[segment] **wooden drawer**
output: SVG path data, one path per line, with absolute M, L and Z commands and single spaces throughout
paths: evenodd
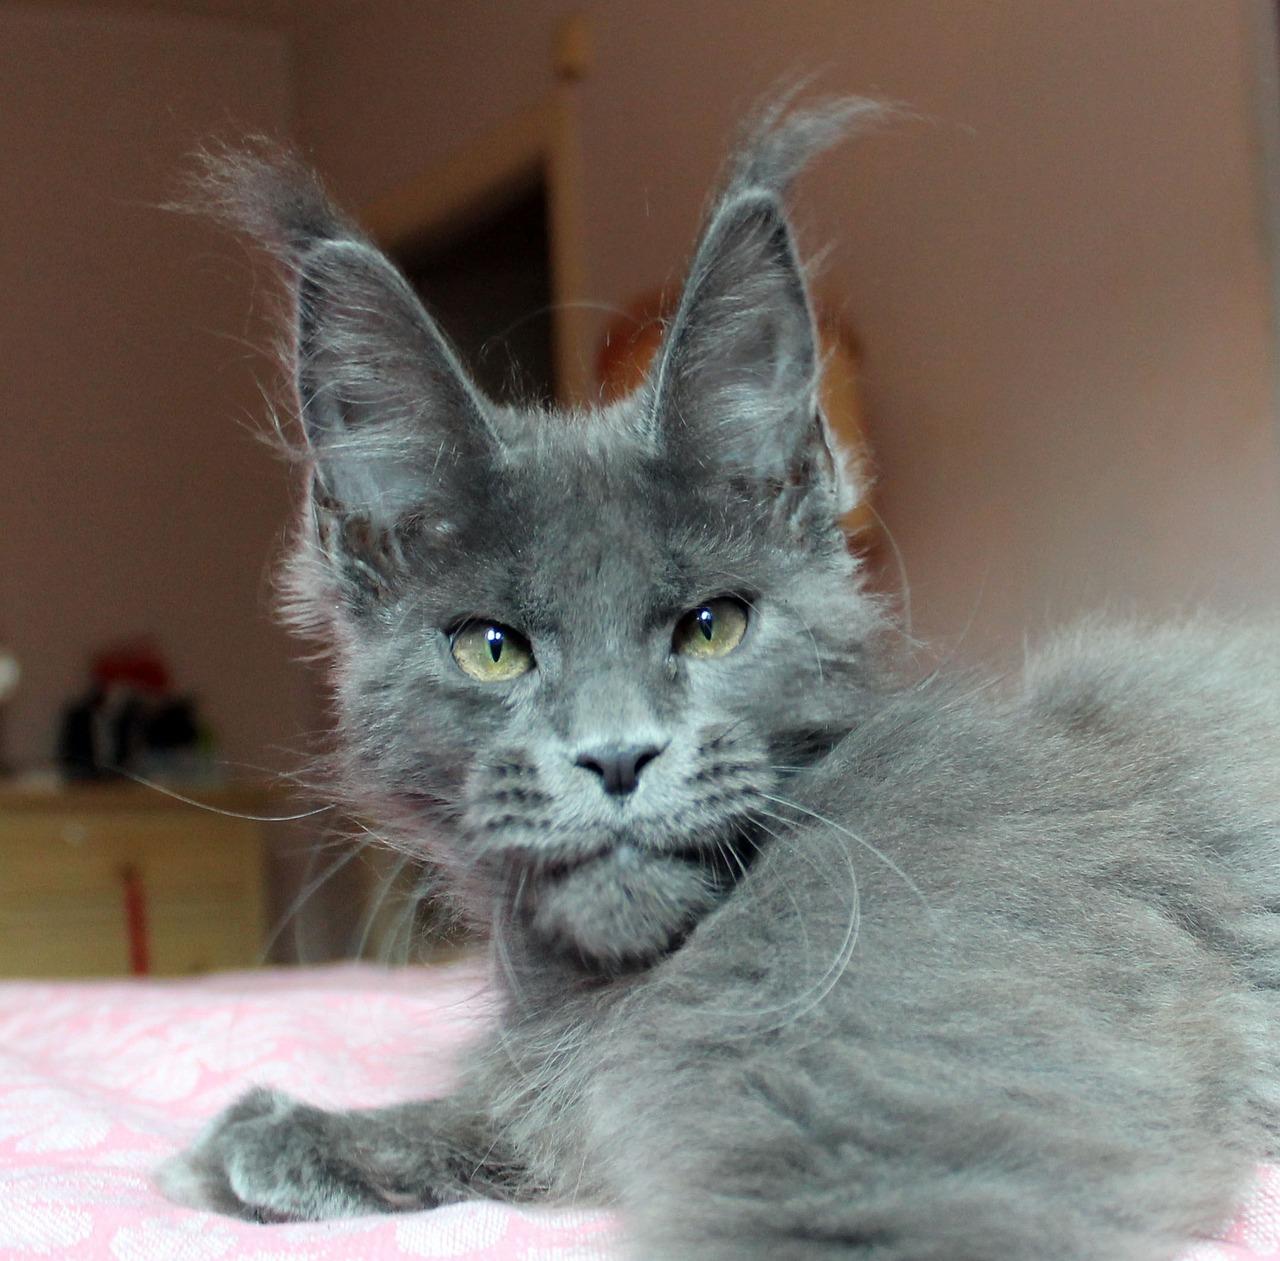
M 101 976 L 140 972 L 175 975 L 259 964 L 263 938 L 263 838 L 261 825 L 253 821 L 228 818 L 167 802 L 104 796 L 108 790 L 84 790 L 40 803 L 8 804 L 0 794 L 0 976 Z

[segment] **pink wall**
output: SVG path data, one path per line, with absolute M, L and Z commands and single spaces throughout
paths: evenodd
M 270 622 L 267 569 L 287 513 L 284 473 L 250 432 L 263 415 L 249 260 L 204 224 L 155 211 L 192 143 L 214 131 L 296 129 L 341 196 L 357 208 L 540 97 L 550 87 L 553 31 L 564 14 L 585 9 L 594 33 L 595 67 L 580 91 L 589 285 L 603 302 L 622 302 L 679 272 L 734 119 L 778 78 L 817 68 L 823 89 L 874 92 L 909 102 L 922 116 L 828 158 L 802 183 L 797 219 L 810 247 L 832 246 L 819 285 L 841 302 L 863 339 L 885 514 L 908 559 L 919 629 L 947 646 L 970 625 L 961 654 L 1010 657 L 1027 629 L 1107 601 L 1161 611 L 1204 600 L 1226 607 L 1280 597 L 1280 476 L 1272 394 L 1275 365 L 1255 112 L 1250 1 L 976 0 L 659 0 L 473 0 L 453 4 L 368 0 L 336 23 L 286 38 L 240 24 L 22 3 L 0 7 L 0 363 L 0 640 L 17 647 L 27 678 L 9 719 L 9 753 L 25 765 L 48 758 L 58 704 L 81 685 L 88 652 L 120 633 L 155 632 L 185 685 L 199 692 L 231 762 L 296 766 L 286 752 L 317 719 L 294 645 Z M 313 899 L 308 953 L 325 954 L 340 940 L 342 889 L 331 885 L 330 908 Z M 280 855 L 276 902 L 303 879 Z
M 1019 653 L 1025 632 L 1102 603 L 1165 612 L 1203 601 L 1228 608 L 1280 598 L 1280 477 L 1273 400 L 1274 352 L 1254 110 L 1255 31 L 1244 1 L 1179 5 L 1160 0 L 1066 0 L 1030 5 L 1004 0 L 699 0 L 647 0 L 640 4 L 476 1 L 446 7 L 373 0 L 347 19 L 300 41 L 297 68 L 299 134 L 341 195 L 358 207 L 534 99 L 549 86 L 551 33 L 562 13 L 585 9 L 594 32 L 595 68 L 581 90 L 589 282 L 601 301 L 623 302 L 679 271 L 732 121 L 779 78 L 817 68 L 822 90 L 869 92 L 905 101 L 923 116 L 828 158 L 802 183 L 798 219 L 810 247 L 832 246 L 819 283 L 842 304 L 863 339 L 884 512 L 907 559 L 918 630 L 948 646 L 965 633 L 962 654 L 1003 658 Z
M 256 765 L 289 762 L 273 745 L 293 745 L 309 719 L 303 679 L 291 660 L 297 652 L 268 620 L 265 572 L 286 515 L 283 471 L 250 431 L 263 413 L 254 378 L 263 365 L 240 337 L 261 337 L 247 315 L 252 287 L 244 254 L 204 224 L 155 209 L 173 191 L 175 174 L 197 140 L 230 125 L 284 131 L 290 118 L 289 48 L 282 37 L 216 22 L 9 5 L 0 11 L 0 238 L 4 243 L 0 339 L 5 394 L 0 419 L 0 640 L 17 648 L 26 676 L 9 718 L 8 751 L 20 765 L 50 758 L 58 704 L 83 686 L 91 650 L 122 633 L 152 632 L 161 640 L 182 686 L 199 694 L 228 760 Z

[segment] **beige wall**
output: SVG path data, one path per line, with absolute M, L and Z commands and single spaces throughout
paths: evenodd
M 595 36 L 595 68 L 580 90 L 588 284 L 602 302 L 623 302 L 679 271 L 732 121 L 778 78 L 816 67 L 823 90 L 872 92 L 906 102 L 923 116 L 825 160 L 802 184 L 797 218 L 811 248 L 832 247 L 821 280 L 862 334 L 885 514 L 908 562 L 918 630 L 948 646 L 966 631 L 963 655 L 1015 656 L 1027 630 L 1104 603 L 1164 612 L 1202 601 L 1225 607 L 1280 598 L 1280 476 L 1274 415 L 1274 352 L 1252 88 L 1257 54 L 1247 0 L 1060 0 L 1032 5 L 1012 0 L 648 0 L 631 4 L 477 1 L 447 6 L 373 0 L 343 22 L 304 38 L 297 53 L 299 134 L 342 196 L 358 207 L 547 90 L 553 27 L 568 10 L 586 10 Z
M 832 246 L 820 284 L 844 306 L 863 338 L 885 513 L 907 558 L 919 627 L 945 640 L 967 625 L 978 650 L 1016 647 L 1024 629 L 1106 600 L 1163 610 L 1204 599 L 1227 605 L 1277 594 L 1280 514 L 1272 387 L 1274 369 L 1252 89 L 1256 4 L 1091 0 L 1034 5 L 987 0 L 649 1 L 587 5 L 596 62 L 580 92 L 588 285 L 603 302 L 623 301 L 679 271 L 727 133 L 741 110 L 781 77 L 817 65 L 823 89 L 875 92 L 907 102 L 923 116 L 826 159 L 800 189 L 798 219 L 812 248 Z M 29 676 L 11 720 L 10 748 L 28 762 L 49 748 L 55 700 L 76 686 L 87 649 L 120 631 L 159 629 L 184 682 L 200 690 L 232 756 L 252 760 L 303 723 L 285 644 L 267 625 L 264 568 L 282 518 L 280 473 L 235 421 L 260 414 L 251 359 L 233 339 L 246 329 L 247 267 L 203 226 L 152 211 L 193 139 L 216 129 L 289 127 L 290 53 L 285 37 L 216 22 L 14 5 L 1 9 L 0 222 L 7 244 L 0 344 L 11 365 L 0 488 L 0 634 L 16 640 Z M 339 22 L 301 36 L 296 62 L 298 132 L 340 194 L 357 207 L 536 99 L 549 88 L 553 35 L 571 0 L 480 0 L 448 5 L 368 0 Z
M 961 655 L 1012 656 L 1027 629 L 1106 600 L 1162 611 L 1204 599 L 1225 607 L 1280 597 L 1280 484 L 1272 391 L 1275 372 L 1253 91 L 1257 49 L 1245 0 L 910 0 L 636 0 L 625 4 L 540 0 L 365 0 L 340 22 L 297 39 L 221 22 L 9 3 L 0 8 L 0 372 L 0 638 L 20 651 L 27 679 L 9 718 L 9 752 L 26 765 L 49 756 L 58 703 L 81 686 L 87 653 L 123 632 L 157 633 L 183 685 L 199 692 L 231 762 L 286 765 L 315 713 L 291 643 L 270 624 L 266 573 L 287 512 L 284 475 L 250 431 L 262 416 L 249 260 L 202 223 L 156 212 L 192 143 L 213 131 L 296 130 L 343 199 L 358 208 L 548 91 L 554 28 L 572 10 L 589 14 L 596 64 L 579 91 L 588 286 L 604 303 L 624 301 L 679 272 L 733 120 L 778 78 L 816 67 L 824 89 L 874 92 L 906 101 L 924 116 L 826 159 L 800 188 L 798 222 L 811 248 L 832 247 L 819 284 L 841 303 L 863 338 L 884 510 L 909 562 L 919 629 L 947 646 L 972 622 Z M 327 954 L 342 937 L 337 885 L 304 928 L 307 954 Z M 281 839 L 276 906 L 303 878 L 285 869 L 293 836 Z
M 294 761 L 272 746 L 296 744 L 308 711 L 294 648 L 269 623 L 265 572 L 285 518 L 283 471 L 250 431 L 263 412 L 254 382 L 260 363 L 240 338 L 261 336 L 246 317 L 251 291 L 245 256 L 204 224 L 155 209 L 174 189 L 175 174 L 197 140 L 227 126 L 285 130 L 290 116 L 289 48 L 282 36 L 212 22 L 18 5 L 0 8 L 0 290 L 0 349 L 5 398 L 0 415 L 0 639 L 16 647 L 26 674 L 8 722 L 8 753 L 20 765 L 47 761 L 52 750 L 58 704 L 84 686 L 88 654 L 104 642 L 131 632 L 157 635 L 182 686 L 196 691 L 230 761 L 260 765 Z

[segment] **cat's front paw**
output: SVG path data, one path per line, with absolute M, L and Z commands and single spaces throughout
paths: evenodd
M 250 1091 L 217 1117 L 188 1150 L 170 1159 L 156 1171 L 156 1181 L 167 1197 L 181 1204 L 262 1222 L 312 1220 L 385 1212 L 404 1207 L 400 1197 L 376 1185 L 359 1163 L 357 1144 L 351 1143 L 344 1117 L 298 1102 L 279 1092 L 260 1088 Z

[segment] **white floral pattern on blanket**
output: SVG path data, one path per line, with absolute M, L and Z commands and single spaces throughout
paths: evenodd
M 122 1261 L 232 1259 L 258 1261 L 460 1257 L 475 1261 L 604 1261 L 619 1257 L 615 1224 L 607 1214 L 592 1211 L 520 1209 L 484 1202 L 388 1217 L 313 1224 L 258 1226 L 172 1206 L 157 1193 L 149 1172 L 250 1081 L 273 1085 L 330 1106 L 375 1105 L 446 1089 L 452 1055 L 486 1022 L 483 972 L 472 963 L 440 968 L 388 971 L 361 966 L 231 975 L 182 982 L 10 983 L 0 985 L 0 1257 L 113 1258 Z M 1183 1261 L 1249 1261 L 1280 1257 L 1280 1169 L 1266 1167 L 1239 1219 L 1215 1241 L 1197 1244 Z

